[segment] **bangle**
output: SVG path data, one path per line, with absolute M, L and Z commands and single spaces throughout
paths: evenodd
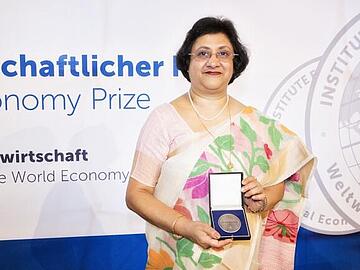
M 180 218 L 184 217 L 185 216 L 181 214 L 177 216 L 172 223 L 171 228 L 171 232 L 174 234 L 176 234 L 175 229 L 176 224 Z

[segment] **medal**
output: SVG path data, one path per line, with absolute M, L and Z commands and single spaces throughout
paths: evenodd
M 224 231 L 228 233 L 234 233 L 238 231 L 241 227 L 241 222 L 239 218 L 233 214 L 223 214 L 218 220 L 218 224 L 220 228 Z

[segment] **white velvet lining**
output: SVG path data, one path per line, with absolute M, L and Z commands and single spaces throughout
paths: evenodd
M 238 209 L 242 209 L 241 184 L 241 178 L 240 174 L 230 173 L 225 173 L 223 174 L 209 174 L 210 190 L 210 203 L 213 210 L 217 209 L 221 210 Z

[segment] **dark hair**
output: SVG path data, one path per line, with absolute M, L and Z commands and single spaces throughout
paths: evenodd
M 234 53 L 239 54 L 239 55 L 234 57 L 233 62 L 233 74 L 229 82 L 229 84 L 233 82 L 235 78 L 239 76 L 246 67 L 249 61 L 246 49 L 241 43 L 238 36 L 237 32 L 233 24 L 230 20 L 222 18 L 210 17 L 204 17 L 197 21 L 190 30 L 187 34 L 185 39 L 181 47 L 177 53 L 176 58 L 177 67 L 182 73 L 186 79 L 190 82 L 190 78 L 188 72 L 190 61 L 190 54 L 193 44 L 195 43 L 196 39 L 204 35 L 209 34 L 223 33 L 227 36 L 234 49 Z

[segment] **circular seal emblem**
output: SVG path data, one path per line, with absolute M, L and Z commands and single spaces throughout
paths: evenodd
M 236 215 L 232 214 L 224 214 L 219 217 L 218 222 L 219 227 L 224 231 L 228 233 L 234 233 L 238 231 L 241 227 L 241 222 L 239 218 Z
M 298 134 L 301 138 L 305 138 L 306 106 L 311 83 L 313 79 L 316 70 L 321 58 L 318 57 L 298 66 L 283 79 L 273 93 L 265 106 L 264 113 L 265 113 L 287 125 Z M 308 199 L 303 214 L 301 226 L 312 231 L 325 234 L 345 234 L 357 231 L 346 220 L 342 218 L 330 204 L 325 196 L 322 192 L 313 176 L 309 182 L 309 186 L 307 190 L 307 195 Z M 323 159 L 319 155 L 317 159 Z
M 342 28 L 330 44 L 324 54 L 316 70 L 310 89 L 306 112 L 306 140 L 307 144 L 319 159 L 315 176 L 318 185 L 328 201 L 341 217 L 358 231 L 360 227 L 360 13 Z

